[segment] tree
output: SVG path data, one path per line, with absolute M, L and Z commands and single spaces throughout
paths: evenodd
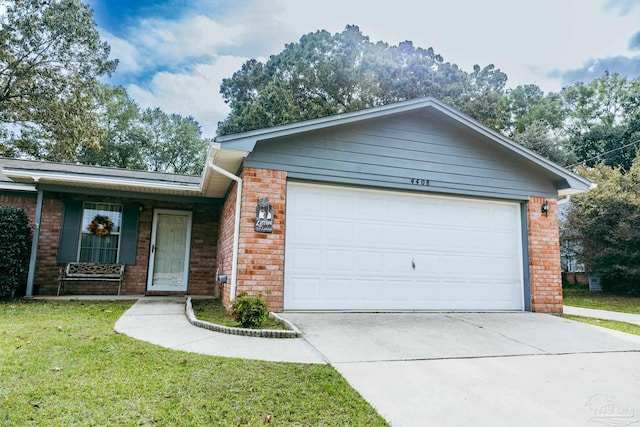
M 95 101 L 99 85 L 98 78 L 113 72 L 118 62 L 108 59 L 110 50 L 108 44 L 101 41 L 90 8 L 79 0 L 0 0 L 0 5 L 7 8 L 1 19 L 0 36 L 0 124 L 4 138 L 0 153 L 7 155 L 22 155 L 53 160 L 74 160 L 80 146 L 93 144 L 100 136 Z
M 177 114 L 168 115 L 157 108 L 155 109 L 148 109 L 143 112 L 141 119 L 145 141 L 142 152 L 144 161 L 148 170 L 160 172 L 197 175 L 202 173 L 209 141 L 202 138 L 200 125 L 192 116 L 184 117 Z
M 527 84 L 516 87 L 508 93 L 509 108 L 511 115 L 511 128 L 508 133 L 513 137 L 518 134 L 523 132 L 528 126 L 536 122 L 540 122 L 545 125 L 551 130 L 560 129 L 562 128 L 565 115 L 561 98 L 557 93 L 549 93 L 547 96 L 536 84 Z
M 101 88 L 98 99 L 100 107 L 99 113 L 99 124 L 102 130 L 99 141 L 94 144 L 83 146 L 77 161 L 84 164 L 133 169 L 146 169 L 143 154 L 147 140 L 141 120 L 141 113 L 139 107 L 128 95 L 125 89 L 121 87 L 111 87 L 106 85 Z
M 447 62 L 431 48 L 427 49 L 416 47 L 409 40 L 392 47 L 383 42 L 373 43 L 355 26 L 347 26 L 343 32 L 332 35 L 325 30 L 305 35 L 296 43 L 287 44 L 282 52 L 272 56 L 264 63 L 253 60 L 248 61 L 230 78 L 222 80 L 221 92 L 232 113 L 219 125 L 218 133 L 223 135 L 327 116 L 420 97 L 433 96 L 453 105 L 495 129 L 501 129 L 508 119 L 508 105 L 504 99 L 504 86 L 507 76 L 491 65 L 483 68 L 476 66 L 472 74 L 465 73 L 455 65 Z
M 606 74 L 588 84 L 580 82 L 564 89 L 561 94 L 567 114 L 564 127 L 570 145 L 580 160 L 585 161 L 586 166 L 593 166 L 601 161 L 610 166 L 622 166 L 623 170 L 629 170 L 637 152 L 637 143 L 640 138 L 640 131 L 638 127 L 640 112 L 640 79 L 630 80 L 617 74 Z
M 580 251 L 579 257 L 589 272 L 600 276 L 605 290 L 620 293 L 640 294 L 640 157 L 637 157 L 628 172 L 624 173 L 621 167 L 611 167 L 599 164 L 592 168 L 582 167 L 578 169 L 579 173 L 598 184 L 598 187 L 585 194 L 573 196 L 565 219 L 561 225 L 561 237 L 563 241 L 576 243 Z
M 562 143 L 552 136 L 549 126 L 545 123 L 541 121 L 537 121 L 530 124 L 515 136 L 514 140 L 529 149 L 543 156 L 552 161 L 565 166 L 575 162 L 576 158 L 572 151 L 564 147 Z

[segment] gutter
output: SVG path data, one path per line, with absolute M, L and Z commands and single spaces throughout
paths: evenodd
M 212 159 L 208 164 L 210 168 L 226 177 L 231 179 L 237 183 L 238 188 L 236 196 L 235 214 L 234 233 L 232 257 L 231 287 L 230 292 L 230 302 L 235 299 L 237 284 L 238 255 L 239 245 L 240 220 L 241 212 L 240 213 L 242 197 L 242 179 L 237 176 L 214 164 Z

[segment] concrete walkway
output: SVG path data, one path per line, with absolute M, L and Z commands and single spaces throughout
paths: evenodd
M 323 364 L 327 363 L 317 351 L 303 338 L 294 338 L 278 339 L 238 336 L 220 333 L 196 327 L 188 322 L 185 315 L 185 298 L 151 297 L 142 297 L 116 322 L 115 330 L 133 338 L 152 343 L 170 349 L 210 355 L 278 362 L 311 363 Z
M 601 319 L 612 320 L 629 323 L 637 325 L 640 325 L 640 314 L 635 314 L 625 313 L 594 309 L 568 306 L 564 305 L 563 310 L 564 314 L 595 318 Z

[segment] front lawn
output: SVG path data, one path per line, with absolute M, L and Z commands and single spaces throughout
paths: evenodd
M 640 297 L 627 297 L 611 295 L 601 292 L 592 292 L 587 290 L 566 288 L 563 291 L 563 304 L 570 306 L 630 313 L 640 314 Z
M 135 340 L 112 331 L 114 323 L 132 302 L 38 302 L 0 302 L 0 425 L 66 426 L 71 425 L 105 426 L 110 425 L 196 426 L 209 425 L 298 425 L 302 426 L 365 425 L 386 425 L 384 421 L 346 382 L 331 366 L 273 363 L 216 357 L 173 351 Z
M 611 329 L 631 334 L 640 335 L 640 326 L 638 325 L 618 321 L 602 319 L 571 315 L 564 314 L 563 317 L 569 319 L 586 323 Z

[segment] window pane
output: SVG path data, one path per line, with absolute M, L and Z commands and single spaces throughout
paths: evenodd
M 122 205 L 117 205 L 89 203 L 85 203 L 82 225 L 82 233 L 91 233 L 88 229 L 89 225 L 97 215 L 106 217 L 113 223 L 111 233 L 119 233 L 121 228 L 122 214 Z
M 118 254 L 119 236 L 121 228 L 122 218 L 122 205 L 106 203 L 102 203 L 86 202 L 84 206 L 82 221 L 80 248 L 78 260 L 81 262 L 114 263 L 118 261 Z M 111 228 L 108 235 L 97 233 L 95 227 L 103 229 L 106 221 L 111 222 Z M 89 227 L 94 221 L 98 221 L 94 225 L 93 229 Z
M 115 263 L 117 260 L 117 250 L 118 236 L 111 235 L 107 236 L 98 236 L 91 234 L 83 233 L 82 237 L 79 261 L 82 262 L 109 263 Z

